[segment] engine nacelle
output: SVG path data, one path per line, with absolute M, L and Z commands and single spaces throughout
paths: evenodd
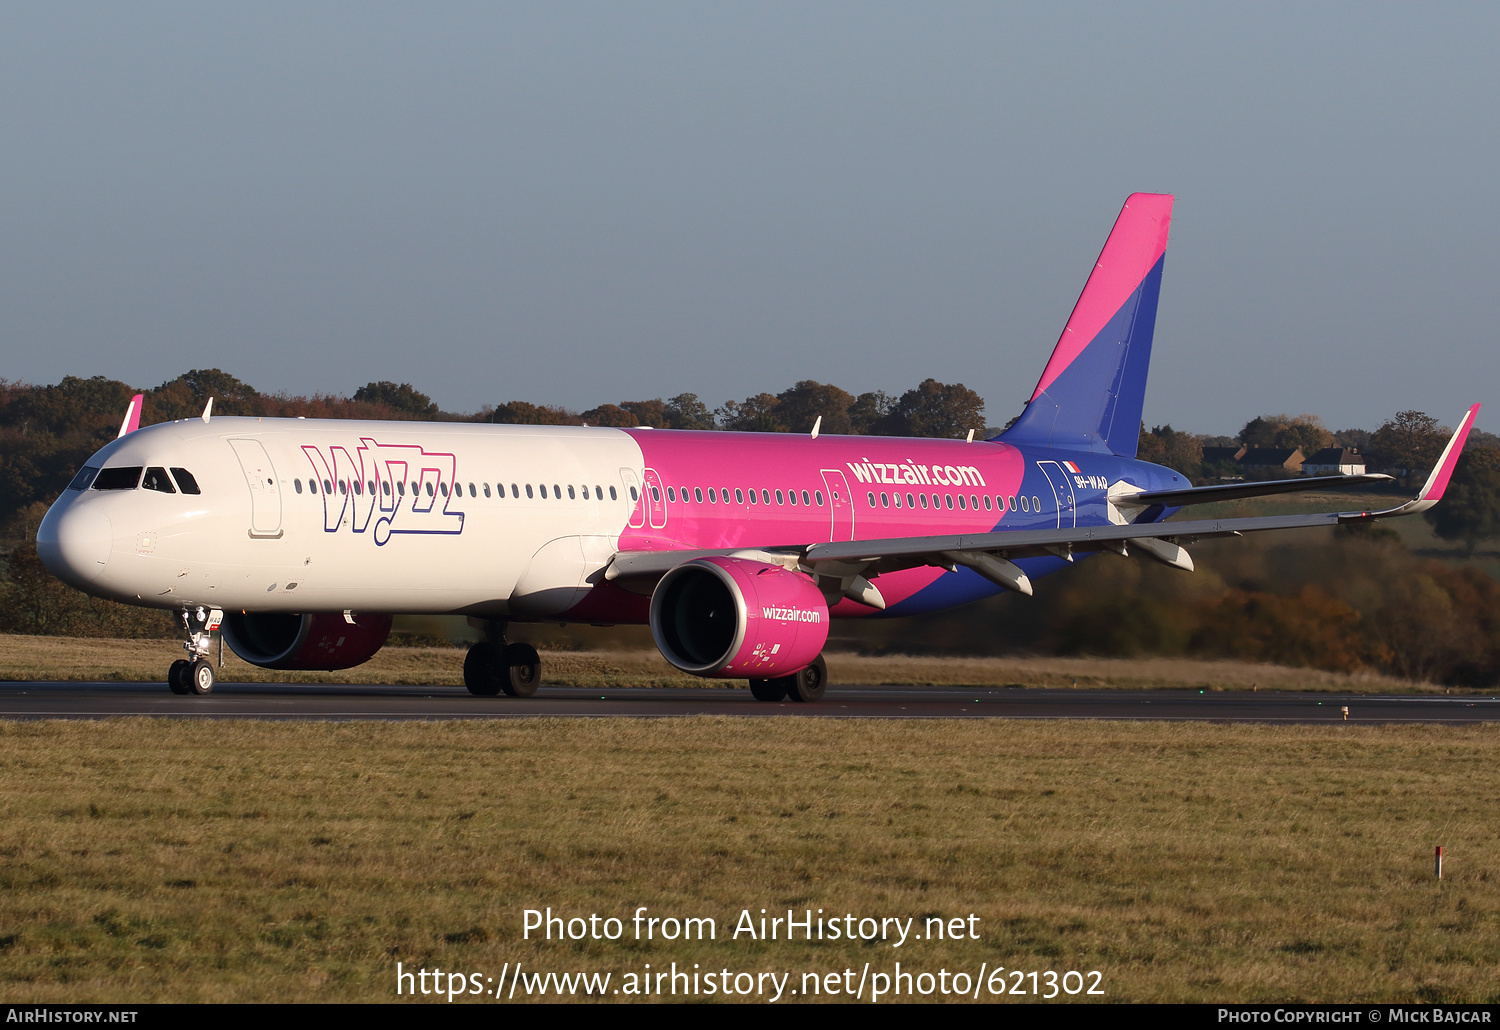
M 338 670 L 356 666 L 370 659 L 387 641 L 393 622 L 391 615 L 359 613 L 349 622 L 342 613 L 318 613 L 306 614 L 233 612 L 225 616 L 222 629 L 226 643 L 243 660 L 259 667 L 283 670 Z
M 664 575 L 653 594 L 650 607 L 650 624 L 658 649 L 678 670 L 706 677 L 766 679 L 790 675 L 809 666 L 821 652 L 828 636 L 829 611 L 825 598 L 809 576 L 774 565 L 738 558 L 704 557 L 677 566 Z

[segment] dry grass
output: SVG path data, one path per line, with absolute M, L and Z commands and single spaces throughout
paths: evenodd
M 1012 686 L 1150 689 L 1154 688 L 1312 690 L 1352 693 L 1442 692 L 1444 688 L 1366 673 L 1354 675 L 1240 662 L 1181 659 L 871 657 L 845 653 L 827 654 L 832 683 L 850 685 L 897 684 L 944 686 Z M 177 642 L 162 640 L 120 640 L 0 635 L 0 680 L 163 681 L 167 665 L 182 653 Z M 463 651 L 458 648 L 387 648 L 363 666 L 332 673 L 280 672 L 260 669 L 238 660 L 226 647 L 220 679 L 230 682 L 367 683 L 462 686 Z M 679 673 L 654 651 L 641 650 L 543 651 L 544 679 L 549 684 L 587 687 L 670 686 L 715 688 L 732 685 L 724 681 L 708 681 Z
M 0 984 L 8 1001 L 391 1000 L 395 962 L 491 975 L 518 959 L 532 969 L 639 971 L 645 963 L 826 972 L 902 961 L 904 969 L 1101 969 L 1110 1000 L 1500 1000 L 1500 729 L 1492 727 L 1263 727 L 1180 724 L 683 719 L 364 724 L 147 721 L 0 723 Z M 741 907 L 900 916 L 979 914 L 979 942 L 910 942 L 904 948 L 724 940 Z M 571 914 L 715 916 L 721 939 L 703 944 L 522 942 L 521 909 L 547 906 Z M 1443 883 L 1431 878 L 1431 847 L 1442 842 L 1449 856 Z

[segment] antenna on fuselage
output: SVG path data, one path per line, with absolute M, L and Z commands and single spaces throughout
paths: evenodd
M 811 438 L 816 439 L 819 434 L 821 423 L 821 414 L 816 419 L 811 431 Z
M 975 429 L 971 428 L 968 433 L 966 440 L 967 443 L 972 443 L 974 438 L 975 433 Z
M 201 415 L 202 420 L 205 424 L 209 424 L 214 398 L 210 396 Z

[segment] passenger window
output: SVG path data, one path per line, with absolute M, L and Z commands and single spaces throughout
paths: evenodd
M 966 510 L 967 505 L 965 499 L 963 495 L 958 495 L 958 506 L 960 510 Z
M 516 483 L 512 483 L 510 488 L 512 499 L 518 499 L 520 495 L 518 486 Z
M 755 505 L 757 502 L 757 498 L 756 491 L 752 488 L 747 491 L 747 494 L 750 504 Z
M 323 482 L 323 492 L 326 494 L 331 494 L 333 490 L 332 480 L 325 479 Z
M 66 489 L 75 490 L 87 490 L 100 469 L 84 466 L 75 476 Z
M 696 502 L 701 504 L 704 500 L 702 490 L 701 488 L 694 488 L 693 492 Z
M 603 492 L 601 487 L 596 484 L 595 489 L 594 487 L 596 500 L 603 501 Z
M 339 481 L 337 485 L 341 495 L 347 495 L 349 491 L 347 481 Z
M 763 488 L 761 492 L 762 503 L 769 505 L 770 503 L 770 495 L 768 490 Z
M 632 485 L 629 488 L 630 498 L 633 502 L 639 499 L 636 487 Z
M 653 500 L 659 503 L 661 500 L 661 495 L 659 489 L 655 486 L 650 487 Z
M 302 481 L 299 479 L 294 479 L 294 488 L 296 493 L 300 495 L 303 491 Z
M 744 504 L 744 498 L 741 489 L 737 488 L 735 490 L 735 499 L 737 504 Z
M 977 496 L 971 494 L 969 498 L 972 509 L 977 511 L 979 507 L 979 502 Z
M 483 495 L 487 498 L 491 498 L 491 488 L 488 482 L 483 484 Z
M 418 482 L 414 481 L 411 484 L 411 492 L 414 497 L 420 495 L 420 486 Z
M 1024 511 L 1029 511 L 1029 505 L 1026 497 L 1023 495 L 1020 499 L 1021 505 L 1021 509 Z
M 577 500 L 574 486 L 571 483 L 568 488 L 568 494 L 570 500 Z
M 817 504 L 821 506 L 824 504 L 824 499 L 823 494 L 819 491 L 815 491 L 815 497 Z
M 670 485 L 667 489 L 667 497 L 669 501 L 676 501 L 675 488 Z
M 1042 508 L 1038 497 L 1034 496 L 1032 498 L 1032 506 L 1034 511 L 1039 512 L 1043 509 Z
M 785 503 L 783 491 L 778 488 L 775 493 L 776 501 L 777 505 L 782 505 Z
M 560 486 L 554 483 L 553 488 L 553 494 L 554 498 L 559 500 L 562 499 L 562 492 Z
M 1015 495 L 1010 495 L 1008 502 L 1008 510 L 1014 512 L 1017 507 L 1017 499 Z
M 387 481 L 381 481 L 381 491 L 383 495 L 388 496 L 391 494 L 391 484 Z
M 428 482 L 426 485 L 426 492 L 429 497 L 435 497 L 434 483 Z
M 951 511 L 954 507 L 954 500 L 952 495 L 945 495 L 946 507 Z
M 708 500 L 711 505 L 717 503 L 717 497 L 715 488 L 710 487 L 707 491 Z
M 880 496 L 881 504 L 882 508 L 889 508 L 889 495 L 883 491 Z
M 906 504 L 909 509 L 913 509 L 916 507 L 914 497 L 911 493 L 906 494 Z
M 616 487 L 612 485 L 609 488 L 609 494 L 611 500 L 618 500 L 617 494 Z
M 989 495 L 985 495 L 984 500 L 985 509 L 988 511 L 991 510 L 991 500 Z
M 362 495 L 362 486 L 361 482 L 356 480 L 357 481 L 353 481 L 353 485 L 354 491 L 356 495 Z
M 405 485 L 404 481 L 398 481 L 396 484 L 399 497 L 400 496 L 405 496 Z
M 528 483 L 525 488 L 526 495 L 528 499 L 533 498 L 533 489 L 532 485 Z
M 142 488 L 165 493 L 177 493 L 164 467 L 150 467 L 146 471 L 142 481 Z
M 811 503 L 809 498 L 808 491 L 804 490 L 802 492 L 802 501 L 805 506 Z
M 868 506 L 873 509 L 876 505 L 876 500 L 874 492 L 867 492 L 867 496 Z
M 477 497 L 477 491 L 473 482 L 469 482 L 469 492 L 471 497 Z
M 797 495 L 795 490 L 789 490 L 788 493 L 789 502 L 794 507 L 797 503 Z
M 922 495 L 918 495 L 920 499 L 920 505 L 923 510 L 927 510 L 928 506 L 928 502 L 927 495 L 923 494 Z
M 902 499 L 900 493 L 895 493 L 893 496 L 893 504 L 895 508 L 900 509 L 902 506 Z

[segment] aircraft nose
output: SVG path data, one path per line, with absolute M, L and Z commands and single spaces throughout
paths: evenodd
M 110 557 L 113 533 L 111 523 L 105 515 L 91 508 L 72 505 L 53 505 L 38 528 L 37 539 L 38 556 L 52 574 L 67 583 L 82 588 L 102 573 Z

